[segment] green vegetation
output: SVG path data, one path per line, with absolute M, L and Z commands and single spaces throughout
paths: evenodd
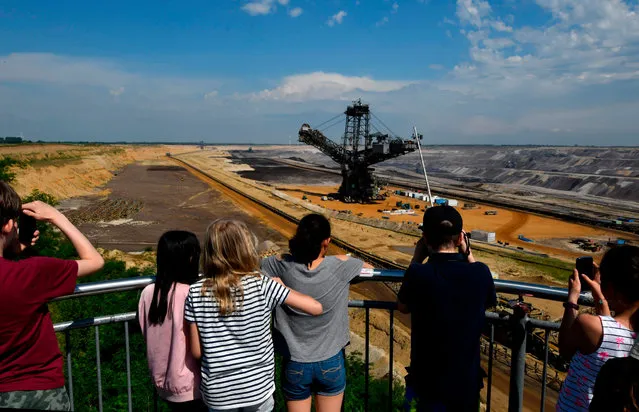
M 8 169 L 14 166 L 23 166 L 23 163 L 9 156 L 4 157 L 0 158 L 0 180 L 10 183 L 15 179 L 16 174 Z
M 64 164 L 78 161 L 89 155 L 118 155 L 124 153 L 124 149 L 117 147 L 105 147 L 100 151 L 91 151 L 91 148 L 87 146 L 83 148 L 75 148 L 71 151 L 59 150 L 55 153 L 45 153 L 42 155 L 38 153 L 34 153 L 35 156 L 28 158 L 24 161 L 24 164 L 34 167 L 41 167 Z
M 574 269 L 574 263 L 550 257 L 537 256 L 530 254 L 514 251 L 496 251 L 492 249 L 475 246 L 473 248 L 475 256 L 481 260 L 482 256 L 494 258 L 506 259 L 511 263 L 515 264 L 520 267 L 525 271 L 534 271 L 536 275 L 541 275 L 553 278 L 561 282 L 566 282 Z
M 127 409 L 127 383 L 125 337 L 125 327 L 123 323 L 107 324 L 99 328 L 103 407 L 104 411 L 120 411 Z M 68 334 L 70 345 L 66 347 L 65 334 L 57 334 L 63 355 L 69 349 L 72 354 L 72 368 L 75 411 L 98 411 L 97 371 L 95 335 L 95 327 L 71 330 Z M 60 301 L 49 304 L 54 323 L 136 311 L 140 291 L 129 291 Z M 146 348 L 136 320 L 129 324 L 132 398 L 134 411 L 153 411 L 155 392 L 150 379 L 146 358 Z M 344 411 L 363 411 L 365 367 L 360 354 L 350 354 L 346 359 L 347 378 Z M 45 224 L 39 225 L 40 239 L 34 250 L 38 254 L 63 258 L 76 258 L 74 247 L 58 231 Z M 153 269 L 140 270 L 136 268 L 127 269 L 124 261 L 108 260 L 101 271 L 91 276 L 80 279 L 81 283 L 153 275 Z M 388 380 L 371 378 L 369 382 L 369 410 L 385 410 L 388 403 Z M 22 201 L 40 200 L 55 205 L 58 201 L 48 194 L 35 190 Z M 403 387 L 395 383 L 392 394 L 393 410 L 400 410 L 403 399 Z M 277 411 L 285 411 L 284 399 L 278 384 L 278 388 L 275 395 Z M 279 358 L 276 362 L 276 383 L 280 382 L 280 363 Z M 169 410 L 160 400 L 158 410 L 163 411 Z M 70 379 L 66 375 L 67 387 Z M 65 364 L 65 376 L 68 371 Z

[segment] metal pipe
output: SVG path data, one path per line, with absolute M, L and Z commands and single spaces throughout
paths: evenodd
M 127 393 L 128 411 L 132 412 L 132 399 L 131 376 L 131 370 L 130 353 L 129 330 L 129 321 L 124 321 L 125 337 L 126 362 L 127 382 Z
M 364 408 L 365 412 L 368 412 L 369 384 L 369 331 L 370 311 L 369 307 L 365 307 L 365 359 L 364 363 L 365 373 L 365 379 Z
M 488 369 L 487 376 L 488 374 L 487 381 L 487 396 L 486 411 L 490 412 L 491 408 L 492 388 L 492 377 L 493 367 L 494 345 L 494 325 L 492 322 L 490 325 L 489 346 Z
M 526 359 L 526 341 L 528 317 L 522 308 L 515 307 L 514 313 L 511 317 L 510 322 L 512 334 L 511 361 L 511 369 L 509 393 L 509 412 L 519 412 L 523 410 L 523 390 L 525 377 Z
M 549 346 L 549 342 L 550 330 L 546 329 L 545 333 L 544 346 L 544 359 L 542 377 L 541 405 L 540 411 L 543 412 L 545 411 L 545 404 L 547 381 L 547 370 L 548 362 Z
M 106 324 L 122 322 L 135 320 L 137 316 L 136 312 L 125 313 L 89 318 L 74 321 L 70 321 L 54 324 L 54 332 L 63 332 L 69 330 L 84 328 Z
M 86 283 L 78 285 L 74 294 L 58 298 L 53 301 L 59 300 L 107 293 L 141 289 L 154 282 L 154 277 L 149 276 L 145 277 L 141 277 Z M 498 279 L 494 280 L 497 292 L 516 295 L 531 296 L 556 301 L 566 301 L 568 294 L 568 289 L 543 285 L 504 280 Z M 355 282 L 369 281 L 400 282 L 403 280 L 404 270 L 390 269 L 365 269 L 355 280 Z M 579 304 L 593 306 L 593 301 L 591 293 L 582 293 Z
M 414 138 L 417 143 L 418 148 L 420 156 L 423 172 L 425 180 L 427 186 L 427 190 L 428 194 L 430 207 L 433 207 L 433 201 L 430 187 L 426 169 L 422 151 L 421 147 L 419 134 L 418 134 L 416 126 L 414 126 Z
M 96 357 L 97 374 L 98 396 L 98 408 L 100 412 L 104 411 L 103 410 L 102 393 L 101 366 L 100 349 L 99 326 L 95 325 L 95 335 Z
M 394 310 L 391 309 L 389 312 L 390 316 L 389 333 L 390 340 L 389 345 L 389 375 L 388 388 L 389 392 L 388 407 L 389 412 L 393 412 L 393 379 L 394 381 L 393 372 L 393 360 L 394 338 Z
M 146 276 L 142 277 L 138 277 L 103 281 L 85 283 L 77 285 L 73 294 L 53 299 L 53 301 L 57 301 L 72 298 L 102 294 L 113 292 L 118 292 L 132 290 L 142 289 L 155 281 L 155 277 L 151 276 Z
M 65 332 L 65 344 L 67 367 L 68 393 L 70 401 L 71 411 L 74 411 L 74 393 L 73 384 L 72 361 L 71 342 L 70 337 L 70 333 L 67 329 Z

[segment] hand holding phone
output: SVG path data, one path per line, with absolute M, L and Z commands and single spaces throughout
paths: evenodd
M 35 233 L 37 229 L 36 223 L 36 219 L 30 216 L 28 216 L 23 213 L 19 216 L 19 221 L 18 228 L 19 234 L 18 238 L 20 243 L 26 246 L 31 246 Z
M 590 279 L 594 279 L 594 262 L 592 256 L 584 256 L 576 259 L 576 268 L 579 275 L 584 275 Z M 582 282 L 581 289 L 584 290 L 590 290 L 590 286 L 586 282 Z

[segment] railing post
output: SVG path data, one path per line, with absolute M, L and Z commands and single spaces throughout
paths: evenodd
M 393 361 L 394 339 L 394 310 L 391 308 L 389 312 L 390 316 L 389 335 L 390 339 L 389 344 L 389 375 L 388 388 L 389 392 L 388 407 L 388 411 L 391 412 L 393 411 L 393 378 L 394 380 L 393 371 Z
M 528 316 L 525 310 L 520 306 L 515 306 L 511 320 L 512 343 L 511 354 L 511 371 L 509 393 L 509 412 L 519 412 L 523 410 L 523 403 L 524 385 L 526 361 L 526 341 Z
M 365 362 L 365 383 L 364 410 L 368 412 L 369 399 L 369 338 L 370 340 L 369 333 L 370 311 L 369 307 L 365 307 Z
M 127 385 L 127 398 L 128 412 L 132 412 L 132 399 L 131 376 L 131 370 L 130 353 L 129 330 L 129 325 L 128 321 L 124 321 L 125 335 L 125 339 L 126 361 Z
M 98 408 L 99 412 L 103 412 L 102 388 L 101 366 L 100 347 L 99 326 L 95 325 L 95 335 L 96 357 L 97 383 L 98 395 Z
M 487 386 L 487 390 L 486 411 L 490 412 L 491 408 L 492 394 L 492 386 L 493 364 L 493 357 L 495 356 L 494 349 L 494 332 L 495 328 L 493 323 L 490 323 L 490 335 L 488 357 Z
M 74 402 L 73 374 L 72 371 L 72 354 L 70 333 L 68 329 L 65 333 L 65 339 L 66 357 L 67 365 L 68 395 L 69 395 L 71 411 L 75 411 Z

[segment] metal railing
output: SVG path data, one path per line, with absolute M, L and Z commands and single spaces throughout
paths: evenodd
M 515 305 L 511 314 L 486 312 L 488 332 L 484 338 L 488 341 L 483 346 L 488 366 L 486 410 L 491 410 L 494 360 L 500 361 L 510 367 L 509 402 L 509 411 L 519 411 L 523 410 L 524 386 L 527 369 L 527 353 L 526 349 L 529 333 L 532 329 L 544 329 L 543 365 L 541 373 L 541 411 L 545 410 L 548 369 L 549 339 L 550 332 L 559 330 L 559 323 L 530 318 L 522 306 Z M 136 312 L 129 312 L 58 323 L 54 325 L 55 333 L 64 333 L 66 353 L 67 385 L 71 401 L 72 410 L 74 410 L 73 356 L 70 330 L 94 327 L 95 333 L 98 409 L 103 411 L 103 402 L 100 351 L 100 326 L 108 324 L 124 323 L 124 343 L 126 351 L 127 400 L 129 412 L 133 410 L 131 379 L 131 369 L 129 323 L 136 320 Z M 350 308 L 360 308 L 365 310 L 365 346 L 364 350 L 365 380 L 365 394 L 369 394 L 370 328 L 370 309 L 376 309 L 389 311 L 389 337 L 388 410 L 392 410 L 394 327 L 394 313 L 397 308 L 396 302 L 360 300 L 353 300 L 348 303 Z M 137 277 L 133 278 L 79 284 L 73 294 L 56 299 L 56 301 L 124 291 L 139 290 L 154 282 L 154 277 Z M 498 293 L 511 294 L 521 296 L 529 296 L 556 301 L 565 301 L 567 297 L 567 289 L 495 279 L 495 285 Z M 402 282 L 404 272 L 400 270 L 383 270 L 375 269 L 362 271 L 356 282 L 369 281 Z M 505 327 L 510 336 L 510 360 L 497 356 L 496 345 L 500 345 L 495 338 L 495 331 L 497 326 Z M 586 305 L 592 305 L 592 297 L 588 294 L 581 294 L 580 303 Z M 368 396 L 363 396 L 364 409 L 368 411 Z M 506 354 L 507 349 L 501 351 Z

